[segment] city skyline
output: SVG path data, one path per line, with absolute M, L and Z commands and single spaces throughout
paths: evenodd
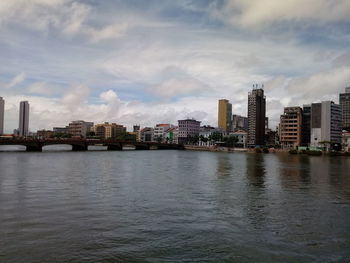
M 217 100 L 225 98 L 231 101 L 233 114 L 247 116 L 247 104 L 246 95 L 254 83 L 264 83 L 267 97 L 267 113 L 272 127 L 276 126 L 283 108 L 328 100 L 338 103 L 338 94 L 350 85 L 349 18 L 350 2 L 338 0 L 336 5 L 327 0 L 313 1 L 309 3 L 270 1 L 251 1 L 245 4 L 239 0 L 215 1 L 132 1 L 119 2 L 62 0 L 52 1 L 3 1 L 0 5 L 0 29 L 2 33 L 0 54 L 4 66 L 0 67 L 0 96 L 5 99 L 5 132 L 10 132 L 18 126 L 18 102 L 26 100 L 31 102 L 31 129 L 35 130 L 63 125 L 72 120 L 82 119 L 97 122 L 106 120 L 122 122 L 130 129 L 136 123 L 144 126 L 191 117 L 198 119 L 215 127 L 217 115 Z
M 264 94 L 264 83 L 260 86 L 257 84 L 253 84 L 253 89 L 247 93 L 249 102 L 247 106 L 247 116 L 243 116 L 234 114 L 231 110 L 232 106 L 229 100 L 225 99 L 218 99 L 217 111 L 218 115 L 217 114 L 216 124 L 212 125 L 207 123 L 203 123 L 203 127 L 207 125 L 217 127 L 222 129 L 227 132 L 228 131 L 233 131 L 238 128 L 234 126 L 238 124 L 237 119 L 234 124 L 234 119 L 238 117 L 243 119 L 240 120 L 240 126 L 244 126 L 244 117 L 248 123 L 245 123 L 249 126 L 248 122 L 250 109 L 249 109 L 251 102 L 251 94 L 260 91 Z M 338 103 L 330 100 L 311 102 L 301 105 L 296 104 L 293 106 L 284 107 L 283 110 L 284 111 L 288 108 L 300 108 L 311 107 L 312 104 L 319 104 L 325 102 L 333 103 L 337 105 L 341 108 L 341 100 L 343 100 L 344 109 L 343 110 L 343 115 L 348 116 L 349 108 L 348 110 L 347 104 L 344 104 L 344 100 L 347 103 L 349 96 L 350 87 L 345 87 L 345 93 L 340 93 Z M 30 129 L 29 120 L 29 106 L 28 101 L 21 101 L 19 109 L 19 121 L 18 128 L 13 129 L 13 134 L 17 135 L 21 134 L 21 122 L 23 125 L 24 119 L 22 118 L 23 104 L 26 103 L 28 109 L 26 115 L 26 134 L 32 133 L 36 131 Z M 273 131 L 278 128 L 281 123 L 281 119 L 277 121 L 277 125 L 271 129 L 269 129 L 269 116 L 266 115 L 266 96 L 263 94 L 264 102 L 263 110 L 265 118 L 263 116 L 265 128 Z M 57 125 L 53 125 L 57 127 L 48 127 L 37 129 L 43 131 L 48 131 L 58 129 L 62 129 Z M 228 125 L 226 130 L 223 126 L 222 128 L 223 114 L 228 116 L 224 117 L 229 119 L 228 114 L 230 111 L 230 118 L 224 126 Z M 135 125 L 139 127 L 138 124 L 133 124 L 131 128 L 126 126 L 125 128 L 129 128 L 127 131 L 134 131 Z M 1 107 L 0 108 L 4 108 L 5 104 L 5 100 L 0 96 Z M 147 127 L 157 125 L 161 122 L 154 122 L 142 127 Z M 101 120 L 94 123 L 108 124 L 109 120 Z M 69 122 L 82 122 L 86 121 L 78 118 L 78 119 L 76 120 L 70 120 Z M 2 119 L 4 122 L 4 111 L 0 109 L 0 116 L 2 114 Z M 195 120 L 195 118 L 188 117 L 185 119 L 191 119 Z M 6 127 L 2 127 L 4 131 L 6 131 Z M 164 122 L 169 122 L 169 120 L 165 120 Z M 6 134 L 11 134 L 12 132 L 8 132 Z M 172 123 L 179 122 L 177 120 Z M 87 122 L 92 124 L 95 122 Z M 230 106 L 228 108 L 226 104 Z M 340 121 L 343 125 L 342 120 Z M 125 124 L 121 121 L 120 123 Z M 203 120 L 198 120 L 201 122 Z M 345 130 L 347 129 L 343 126 Z M 249 130 L 247 126 L 247 131 Z M 23 136 L 24 134 L 20 135 Z

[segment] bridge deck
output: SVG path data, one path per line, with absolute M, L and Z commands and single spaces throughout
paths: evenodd
M 107 150 L 122 150 L 124 145 L 133 146 L 138 150 L 161 149 L 184 149 L 183 145 L 179 144 L 171 144 L 152 142 L 140 142 L 120 140 L 108 139 L 44 139 L 33 139 L 16 138 L 12 139 L 0 139 L 0 145 L 20 145 L 25 146 L 27 151 L 42 151 L 43 146 L 56 145 L 71 145 L 73 151 L 83 151 L 88 150 L 88 146 L 99 145 L 107 146 Z

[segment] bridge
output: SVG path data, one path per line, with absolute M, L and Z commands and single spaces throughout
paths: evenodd
M 18 138 L 12 138 L 10 139 L 0 139 L 0 145 L 20 145 L 26 147 L 26 151 L 31 152 L 41 152 L 44 146 L 55 145 L 71 145 L 73 151 L 87 151 L 89 146 L 107 146 L 107 150 L 111 150 L 118 151 L 123 150 L 123 146 L 131 146 L 135 148 L 135 150 L 145 150 L 156 149 L 160 150 L 165 149 L 179 150 L 184 149 L 184 146 L 180 144 L 172 144 L 152 142 L 145 142 L 127 141 L 112 139 L 76 139 L 72 138 L 60 139 L 40 139 Z

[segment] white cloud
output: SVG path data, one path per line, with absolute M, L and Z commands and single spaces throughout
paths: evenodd
M 62 103 L 70 110 L 74 110 L 87 104 L 88 97 L 90 93 L 90 89 L 85 85 L 75 85 L 69 90 L 65 93 L 62 99 Z
M 21 73 L 20 73 L 13 78 L 10 82 L 5 85 L 5 88 L 10 89 L 23 82 L 26 78 L 26 74 L 27 73 L 23 72 Z
M 282 0 L 227 0 L 222 7 L 212 6 L 212 15 L 220 19 L 224 19 L 231 24 L 238 25 L 245 27 L 258 27 L 276 22 L 291 21 L 307 21 L 319 23 L 346 21 L 350 21 L 349 12 L 350 14 L 350 1 L 346 0 Z
M 91 26 L 89 23 L 93 7 L 89 5 L 75 0 L 34 0 L 30 1 L 24 0 L 13 0 L 9 1 L 4 1 L 0 2 L 0 26 L 5 26 L 9 24 L 18 24 L 31 30 L 35 30 L 47 32 L 53 29 L 62 33 L 63 35 L 72 37 L 78 35 L 86 36 L 88 40 L 94 43 L 110 39 L 115 39 L 123 35 L 127 29 L 127 25 L 124 23 L 116 24 L 116 23 L 104 25 L 97 27 Z
M 36 82 L 32 84 L 26 89 L 31 93 L 41 95 L 51 95 L 52 93 L 52 91 L 47 87 L 47 83 L 43 82 Z
M 200 95 L 209 90 L 209 87 L 203 83 L 195 79 L 193 79 L 188 77 L 186 78 L 174 78 L 168 79 L 157 85 L 149 89 L 155 95 L 163 97 L 168 98 L 185 95 L 188 96 L 195 94 Z

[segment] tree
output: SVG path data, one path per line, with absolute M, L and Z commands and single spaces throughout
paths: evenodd
M 223 136 L 222 133 L 218 132 L 214 132 L 209 136 L 210 140 L 215 142 L 216 141 L 221 141 L 223 140 Z
M 228 137 L 224 137 L 224 142 L 225 142 L 227 147 L 234 147 L 238 141 L 238 138 L 235 136 L 226 136 Z

